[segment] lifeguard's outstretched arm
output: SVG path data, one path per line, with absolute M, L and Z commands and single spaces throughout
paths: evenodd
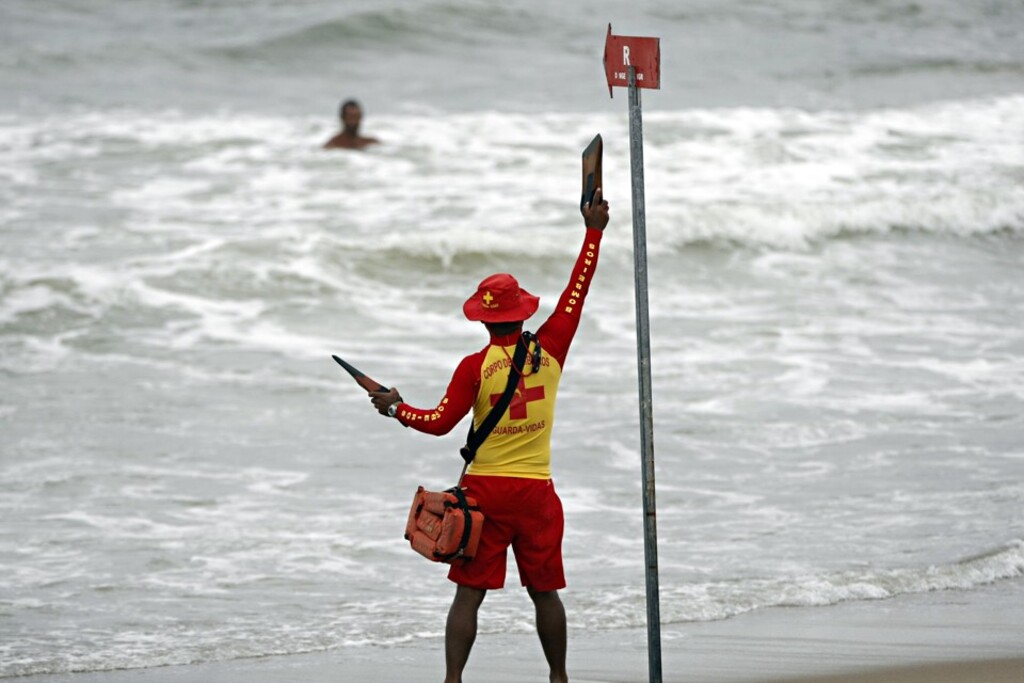
M 604 229 L 609 221 L 609 206 L 602 196 L 602 192 L 599 187 L 595 192 L 593 202 L 585 204 L 582 211 L 586 228 L 583 243 L 566 287 L 561 294 L 552 314 L 539 329 L 537 333 L 543 347 L 549 353 L 563 366 L 570 346 L 580 321 L 584 302 L 597 267 L 600 245 Z

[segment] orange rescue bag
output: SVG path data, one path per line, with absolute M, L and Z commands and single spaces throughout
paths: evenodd
M 484 520 L 483 513 L 478 510 L 476 499 L 466 496 L 459 487 L 440 492 L 430 492 L 419 486 L 414 496 L 405 531 L 405 537 L 415 551 L 433 561 L 449 563 L 470 561 L 476 554 Z

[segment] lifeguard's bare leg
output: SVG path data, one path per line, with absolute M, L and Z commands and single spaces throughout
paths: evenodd
M 467 663 L 476 636 L 478 611 L 487 591 L 463 586 L 457 586 L 457 590 L 448 614 L 445 636 L 446 670 L 445 683 L 462 683 L 462 673 Z
M 550 683 L 567 683 L 568 679 L 565 666 L 567 646 L 567 631 L 565 611 L 557 591 L 539 592 L 528 587 L 528 592 L 535 605 L 537 629 L 545 656 L 550 668 Z

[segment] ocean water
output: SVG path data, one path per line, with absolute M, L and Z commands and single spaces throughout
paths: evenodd
M 605 138 L 605 187 L 613 209 L 600 266 L 561 387 L 553 470 L 566 510 L 567 606 L 571 630 L 637 628 L 645 619 L 626 95 L 607 96 L 599 63 L 605 30 L 662 37 L 663 90 L 643 93 L 662 617 L 668 623 L 715 620 L 777 605 L 812 607 L 935 591 L 963 591 L 1024 578 L 1024 48 L 1024 12 L 1017 2 L 705 2 L 547 7 L 547 3 L 303 2 L 10 2 L 0 6 L 0 589 L 0 676 L 164 665 L 439 639 L 451 593 L 443 569 L 413 554 L 401 536 L 414 487 L 448 487 L 458 476 L 463 429 L 436 440 L 383 420 L 329 358 L 336 352 L 421 406 L 439 399 L 459 358 L 486 343 L 482 328 L 461 318 L 461 303 L 484 275 L 509 270 L 542 299 L 537 326 L 565 284 L 582 232 L 578 209 L 579 152 L 596 132 Z M 338 99 L 353 94 L 367 104 L 366 131 L 386 141 L 365 153 L 324 153 Z M 481 615 L 482 633 L 531 631 L 532 606 L 522 590 L 493 593 Z

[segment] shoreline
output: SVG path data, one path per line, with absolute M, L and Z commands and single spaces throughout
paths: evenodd
M 882 683 L 1021 683 L 1024 679 L 1024 579 L 1010 579 L 969 591 L 945 591 L 819 607 L 779 607 L 753 612 L 720 621 L 662 625 L 662 666 L 664 683 Z M 276 656 L 143 669 L 21 676 L 2 679 L 27 683 L 183 683 L 201 680 L 207 683 L 324 683 L 342 681 L 438 683 L 443 679 L 443 642 L 436 638 L 396 646 L 345 648 L 317 653 Z M 576 683 L 644 683 L 648 680 L 647 630 L 569 631 L 569 678 Z M 548 678 L 538 639 L 532 634 L 480 634 L 465 674 L 465 682 L 509 683 Z

